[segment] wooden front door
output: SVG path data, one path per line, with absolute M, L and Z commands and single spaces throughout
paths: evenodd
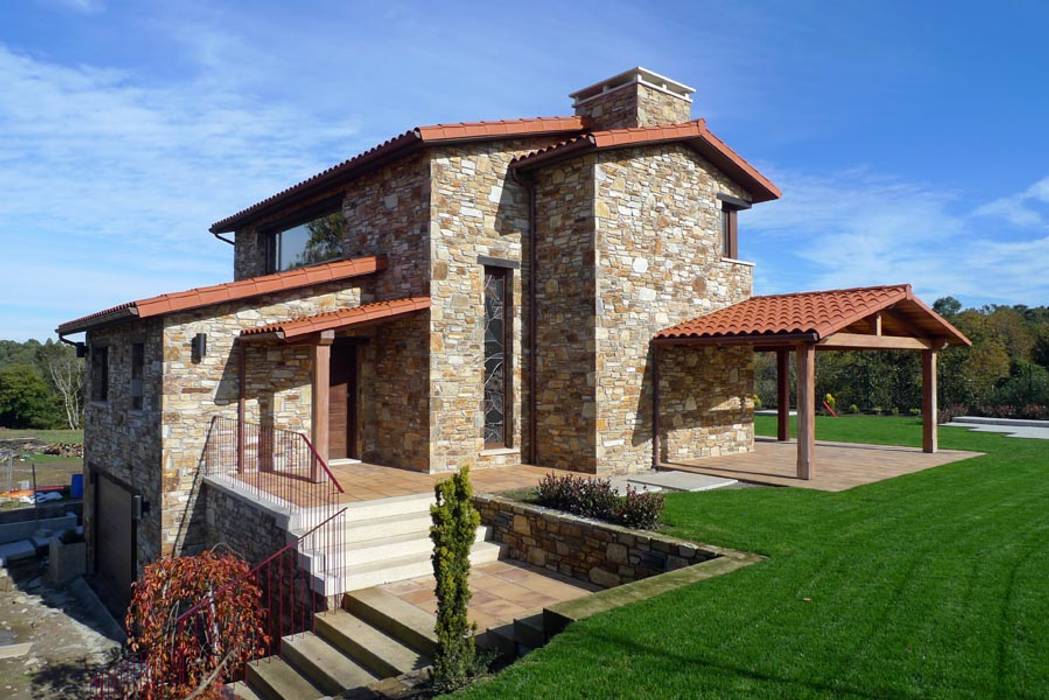
M 331 350 L 329 409 L 329 459 L 357 458 L 356 439 L 357 407 L 357 346 L 353 344 L 345 344 L 336 343 Z

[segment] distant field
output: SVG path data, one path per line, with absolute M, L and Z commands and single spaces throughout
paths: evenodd
M 83 441 L 83 430 L 52 430 L 30 429 L 13 429 L 0 427 L 0 440 L 15 438 L 36 437 L 45 442 L 52 443 L 72 443 L 81 444 Z

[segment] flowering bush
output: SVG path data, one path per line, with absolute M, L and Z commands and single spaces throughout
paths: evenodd
M 650 529 L 657 527 L 664 503 L 662 495 L 657 493 L 641 492 L 628 485 L 625 496 L 617 494 L 610 480 L 572 475 L 559 476 L 549 472 L 536 487 L 536 500 L 541 505 L 579 515 L 603 520 L 631 527 Z
M 162 558 L 146 567 L 143 575 L 134 585 L 132 598 L 126 617 L 129 650 L 143 660 L 142 686 L 137 696 L 145 700 L 188 697 L 217 698 L 224 683 L 240 673 L 245 663 L 262 655 L 268 640 L 263 628 L 264 614 L 261 605 L 261 589 L 250 576 L 250 564 L 232 555 L 206 552 L 196 556 Z

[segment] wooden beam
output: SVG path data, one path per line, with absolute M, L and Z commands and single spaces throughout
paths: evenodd
M 776 350 L 777 364 L 777 419 L 778 427 L 777 440 L 782 441 L 789 441 L 789 432 L 790 392 L 789 349 L 784 348 Z
M 796 347 L 797 390 L 797 478 L 811 481 L 814 468 L 815 444 L 815 347 L 809 343 Z
M 880 336 L 882 335 L 882 316 L 881 312 L 878 312 L 870 317 L 871 327 L 871 332 L 873 335 Z
M 877 335 L 840 332 L 831 335 L 819 341 L 816 349 L 834 349 L 838 350 L 853 349 L 887 350 L 891 349 L 912 350 L 926 350 L 932 347 L 932 342 L 921 338 L 912 337 Z
M 311 439 L 315 450 L 322 460 L 327 464 L 329 453 L 329 415 L 331 346 L 334 340 L 334 331 L 327 331 L 320 334 L 317 343 L 311 347 L 312 358 L 311 425 Z M 311 467 L 311 479 L 316 482 L 320 480 L 320 465 L 313 463 Z
M 923 404 L 923 451 L 927 453 L 935 453 L 938 449 L 937 420 L 938 416 L 937 395 L 937 352 L 933 350 L 925 350 L 922 354 Z

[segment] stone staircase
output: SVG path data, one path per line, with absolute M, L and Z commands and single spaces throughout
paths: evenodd
M 358 590 L 396 581 L 432 574 L 431 554 L 433 545 L 428 535 L 432 520 L 428 509 L 434 502 L 433 494 L 425 493 L 347 504 L 338 547 L 322 542 L 313 550 L 307 548 L 299 551 L 300 566 L 313 575 L 313 590 L 326 596 Z M 480 526 L 471 553 L 471 563 L 478 564 L 497 561 L 505 548 L 488 540 L 489 528 Z M 331 557 L 336 564 L 326 567 L 326 557 Z

